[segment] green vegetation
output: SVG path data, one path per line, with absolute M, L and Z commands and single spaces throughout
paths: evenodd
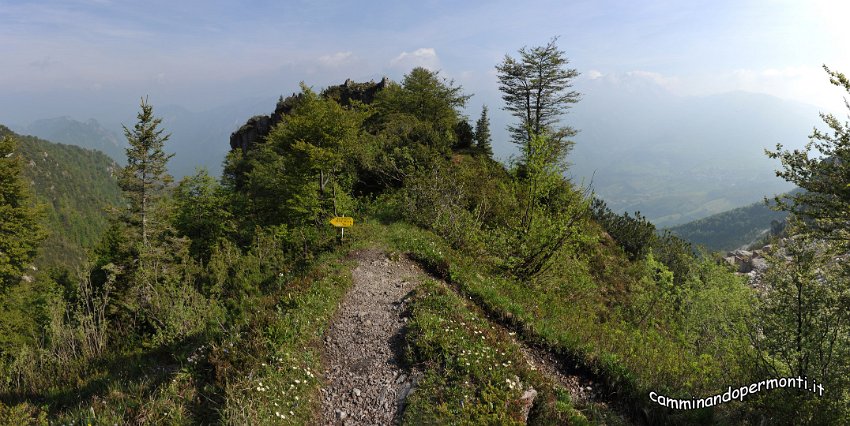
M 485 104 L 482 108 L 481 116 L 476 122 L 474 137 L 476 149 L 482 154 L 492 158 L 493 154 L 492 149 L 492 138 L 490 130 L 490 125 L 487 106 Z
M 850 128 L 831 115 L 821 114 L 821 118 L 831 129 L 832 135 L 815 129 L 805 150 L 783 151 L 780 144 L 774 152 L 767 151 L 768 157 L 781 159 L 783 169 L 776 173 L 804 190 L 775 200 L 779 208 L 789 212 L 789 237 L 778 242 L 779 248 L 774 254 L 765 280 L 768 287 L 758 306 L 757 334 L 753 336 L 753 345 L 760 349 L 759 369 L 769 373 L 805 376 L 831 390 L 819 397 L 810 392 L 781 395 L 765 395 L 761 400 L 764 405 L 776 408 L 776 419 L 795 418 L 799 421 L 816 424 L 846 423 L 850 417 L 850 317 L 847 309 L 850 292 L 850 270 L 845 262 L 848 246 L 848 187 L 846 179 L 850 157 Z M 833 84 L 850 93 L 850 82 L 844 74 L 831 71 L 824 66 Z
M 43 232 L 39 224 L 38 211 L 33 207 L 30 194 L 21 176 L 21 157 L 16 151 L 16 143 L 11 137 L 5 136 L 0 142 L 0 216 L 2 220 L 0 224 L 0 291 L 5 291 L 9 286 L 14 284 L 27 268 L 29 262 L 35 257 Z
M 846 214 L 850 205 L 850 191 L 846 179 L 850 154 L 850 123 L 843 123 L 831 114 L 821 114 L 821 118 L 830 129 L 831 133 L 815 129 L 804 150 L 782 151 L 782 144 L 777 144 L 776 151 L 765 151 L 770 159 L 779 159 L 782 163 L 783 169 L 777 172 L 777 176 L 795 184 L 803 190 L 788 197 L 776 197 L 775 201 L 779 207 L 806 221 L 801 231 L 832 240 L 850 241 L 847 231 Z M 823 67 L 830 77 L 830 82 L 850 93 L 850 80 L 844 74 L 831 71 L 825 66 Z M 818 154 L 813 156 L 810 152 Z
M 539 402 L 527 420 L 533 424 L 588 424 L 587 418 L 573 408 L 566 390 L 554 385 L 538 371 L 530 369 L 519 348 L 511 342 L 505 331 L 496 329 L 479 316 L 469 311 L 461 299 L 439 283 L 429 281 L 419 286 L 411 306 L 411 319 L 406 337 L 409 362 L 426 365 L 425 375 L 409 398 L 404 417 L 405 424 L 523 424 L 521 397 L 526 390 L 535 389 L 538 393 Z
M 575 91 L 568 91 L 572 86 L 572 82 L 579 74 L 577 70 L 566 68 L 568 61 L 563 51 L 558 49 L 556 36 L 545 45 L 529 49 L 525 46 L 519 50 L 519 60 L 506 55 L 503 61 L 496 68 L 506 109 L 519 119 L 520 123 L 509 127 L 515 143 L 522 145 L 529 143 L 534 135 L 548 135 L 557 147 L 557 155 L 565 155 L 572 144 L 567 138 L 575 135 L 576 131 L 569 127 L 559 127 L 559 117 L 568 111 L 571 105 L 579 101 L 581 95 Z
M 701 261 L 690 290 L 678 292 L 671 285 L 672 276 L 663 265 L 650 258 L 645 262 L 629 265 L 616 248 L 601 246 L 588 258 L 558 258 L 559 266 L 533 283 L 507 278 L 499 268 L 451 248 L 439 236 L 404 225 L 393 225 L 386 237 L 399 249 L 410 253 L 430 269 L 449 280 L 493 317 L 516 329 L 526 341 L 544 346 L 584 367 L 624 403 L 636 412 L 648 410 L 653 422 L 691 422 L 728 419 L 734 415 L 735 404 L 720 407 L 716 412 L 665 412 L 645 398 L 650 390 L 671 395 L 711 395 L 729 383 L 747 382 L 748 374 L 738 360 L 749 351 L 745 321 L 751 309 L 751 293 L 737 278 L 709 260 Z M 593 274 L 592 265 L 610 270 L 600 275 Z M 614 285 L 628 285 L 621 280 L 636 280 L 627 291 Z M 381 231 L 370 228 L 367 233 L 374 236 Z
M 288 100 L 292 108 L 264 140 L 228 154 L 221 183 L 202 170 L 174 185 L 166 172 L 169 140 L 150 106 L 143 100 L 136 125 L 126 129 L 128 164 L 118 174 L 124 201 L 106 221 L 87 260 L 77 268 L 20 279 L 37 241 L 37 232 L 15 233 L 13 261 L 3 260 L 5 291 L 0 319 L 0 420 L 18 423 L 146 423 L 302 424 L 314 420 L 320 397 L 322 363 L 319 341 L 348 287 L 350 264 L 344 260 L 351 249 L 379 246 L 389 251 L 407 253 L 452 286 L 427 281 L 415 292 L 406 339 L 406 360 L 426 374 L 409 398 L 405 422 L 514 424 L 523 420 L 519 400 L 528 385 L 540 392 L 528 419 L 536 424 L 643 421 L 653 424 L 841 423 L 848 419 L 848 330 L 846 268 L 833 260 L 843 252 L 824 238 L 787 243 L 766 275 L 765 294 L 759 294 L 726 267 L 670 233 L 660 233 L 640 215 L 617 215 L 565 177 L 572 129 L 554 124 L 578 95 L 567 90 L 575 75 L 553 39 L 547 46 L 520 50 L 521 60 L 506 59 L 498 68 L 509 111 L 517 113 L 516 137 L 522 156 L 507 166 L 490 158 L 486 109 L 474 129 L 460 111 L 469 97 L 460 87 L 421 67 L 358 102 L 337 88 L 316 93 L 303 84 L 300 94 Z M 573 403 L 565 391 L 525 365 L 516 345 L 488 321 L 500 322 L 524 341 L 557 355 L 592 380 L 618 409 Z M 830 387 L 827 398 L 780 391 L 699 410 L 671 410 L 650 401 L 650 391 L 676 398 L 705 397 L 779 374 L 809 374 Z M 819 186 L 834 202 L 844 195 L 834 183 L 847 161 L 796 162 L 797 156 L 781 154 L 791 167 L 824 166 L 831 173 L 811 174 L 803 167 L 795 175 L 826 179 Z M 845 218 L 812 203 L 798 226 L 843 239 Z M 23 200 L 15 162 L 0 163 L 4 203 L 23 208 L 25 228 L 36 229 L 30 207 Z M 328 220 L 339 214 L 358 218 L 344 244 L 338 242 Z M 523 83 L 538 88 L 535 110 L 523 114 Z M 844 155 L 846 132 L 829 141 L 839 147 L 825 152 Z M 794 263 L 784 268 L 789 252 Z
M 35 262 L 41 268 L 66 268 L 71 270 L 85 258 L 85 248 L 93 248 L 108 225 L 107 210 L 121 203 L 121 194 L 114 175 L 118 168 L 115 162 L 103 154 L 73 146 L 53 143 L 29 136 L 20 136 L 0 124 L 0 137 L 10 137 L 16 141 L 22 163 L 22 176 L 39 204 L 43 205 L 44 223 L 48 235 Z

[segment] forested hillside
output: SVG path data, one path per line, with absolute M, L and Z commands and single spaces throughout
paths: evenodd
M 747 206 L 737 208 L 688 223 L 668 228 L 670 232 L 696 245 L 701 245 L 713 251 L 729 251 L 749 245 L 767 237 L 772 234 L 778 234 L 784 226 L 784 222 L 787 216 L 787 212 L 774 210 L 762 201 Z
M 42 246 L 41 254 L 36 262 L 41 267 L 61 266 L 71 269 L 78 266 L 85 257 L 85 248 L 92 248 L 107 228 L 107 210 L 118 206 L 122 199 L 115 177 L 119 166 L 103 153 L 74 146 L 50 142 L 35 137 L 18 135 L 0 124 L 0 138 L 10 136 L 18 142 L 18 148 L 24 162 L 23 171 L 24 180 L 29 184 L 37 202 L 42 204 L 48 236 Z
M 76 121 L 68 116 L 37 120 L 22 129 L 17 133 L 35 136 L 48 141 L 81 147 L 102 152 L 114 160 L 120 162 L 125 160 L 125 143 L 119 135 L 104 127 L 96 120 L 92 119 L 85 122 Z
M 567 113 L 582 98 L 571 86 L 578 74 L 554 39 L 541 46 L 523 48 L 494 65 L 505 107 L 512 115 L 511 138 L 521 155 L 507 165 L 494 160 L 487 108 L 473 121 L 461 113 L 472 95 L 438 72 L 416 66 L 397 82 L 344 83 L 317 91 L 303 82 L 299 93 L 280 100 L 271 116 L 255 116 L 234 132 L 221 181 L 201 170 L 176 182 L 168 173 L 170 133 L 145 97 L 134 124 L 127 127 L 127 163 L 114 172 L 124 202 L 100 225 L 76 236 L 82 243 L 97 240 L 80 274 L 38 274 L 23 280 L 39 243 L 38 217 L 29 204 L 26 166 L 44 175 L 47 200 L 61 207 L 64 193 L 80 216 L 119 194 L 103 182 L 111 170 L 90 152 L 85 174 L 59 168 L 74 149 L 20 137 L 29 162 L 14 156 L 15 140 L 4 138 L 0 157 L 1 225 L 10 231 L 0 235 L 0 423 L 17 424 L 407 424 L 842 424 L 850 421 L 850 342 L 846 267 L 833 259 L 847 252 L 846 213 L 847 129 L 836 120 L 825 120 L 842 138 L 821 135 L 821 149 L 843 161 L 814 161 L 779 146 L 768 154 L 783 162 L 782 176 L 809 191 L 802 202 L 776 201 L 801 219 L 788 228 L 798 235 L 777 243 L 761 285 L 755 289 L 722 262 L 669 232 L 660 233 L 641 214 L 618 214 L 567 176 L 574 135 Z M 754 389 L 752 384 L 781 378 L 786 385 L 806 377 L 807 389 Z M 48 180 L 56 176 L 92 183 L 93 193 Z M 850 93 L 850 82 L 841 74 L 829 75 Z

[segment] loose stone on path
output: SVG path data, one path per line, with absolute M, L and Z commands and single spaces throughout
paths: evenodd
M 331 425 L 390 424 L 397 423 L 405 397 L 414 383 L 410 373 L 399 367 L 400 333 L 407 319 L 400 317 L 404 310 L 405 299 L 423 276 L 421 270 L 405 257 L 395 262 L 376 250 L 365 250 L 354 255 L 360 264 L 352 271 L 353 282 L 323 340 L 324 380 L 321 423 Z

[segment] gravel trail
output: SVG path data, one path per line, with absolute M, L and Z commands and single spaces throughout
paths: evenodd
M 363 250 L 353 256 L 360 263 L 352 272 L 353 284 L 327 331 L 323 342 L 324 384 L 322 391 L 321 425 L 384 425 L 397 423 L 405 398 L 415 383 L 408 372 L 398 365 L 402 329 L 407 319 L 402 317 L 406 298 L 424 276 L 419 267 L 403 256 L 398 260 L 389 260 L 384 253 L 376 250 Z
M 412 391 L 422 373 L 407 371 L 399 366 L 403 330 L 407 319 L 404 314 L 408 297 L 421 280 L 430 277 L 418 264 L 403 256 L 393 261 L 377 249 L 368 249 L 356 253 L 353 257 L 360 264 L 352 270 L 352 286 L 342 302 L 324 337 L 323 346 L 324 382 L 320 421 L 322 425 L 383 425 L 398 424 L 406 396 Z M 575 402 L 603 407 L 609 403 L 591 379 L 573 371 L 549 351 L 526 344 L 500 322 L 489 319 L 493 327 L 500 330 L 519 346 L 528 364 L 568 390 Z M 470 300 L 461 296 L 468 308 L 487 318 L 486 314 Z M 447 285 L 451 289 L 457 293 L 455 286 Z

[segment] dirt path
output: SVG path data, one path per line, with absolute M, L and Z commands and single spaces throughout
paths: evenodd
M 352 272 L 353 283 L 325 335 L 323 343 L 324 380 L 325 386 L 322 391 L 321 425 L 397 424 L 403 407 L 404 400 L 414 384 L 410 373 L 399 366 L 402 332 L 406 319 L 402 317 L 407 297 L 421 280 L 430 277 L 419 265 L 403 256 L 397 260 L 391 260 L 381 251 L 371 249 L 358 252 L 353 257 L 360 263 Z M 604 408 L 607 402 L 590 378 L 573 373 L 571 366 L 566 366 L 548 351 L 528 345 L 501 324 L 489 319 L 494 328 L 500 329 L 520 347 L 528 364 L 568 390 L 574 402 Z M 468 308 L 488 319 L 480 308 L 467 298 L 463 298 Z M 458 291 L 452 285 L 446 287 Z
M 402 329 L 407 319 L 401 317 L 404 307 L 405 298 L 424 276 L 417 265 L 403 257 L 397 261 L 390 260 L 381 251 L 367 250 L 354 255 L 359 264 L 352 272 L 353 284 L 325 335 L 323 346 L 325 367 L 321 422 L 326 425 L 392 424 L 398 420 L 403 401 L 412 386 L 411 380 L 398 363 Z

